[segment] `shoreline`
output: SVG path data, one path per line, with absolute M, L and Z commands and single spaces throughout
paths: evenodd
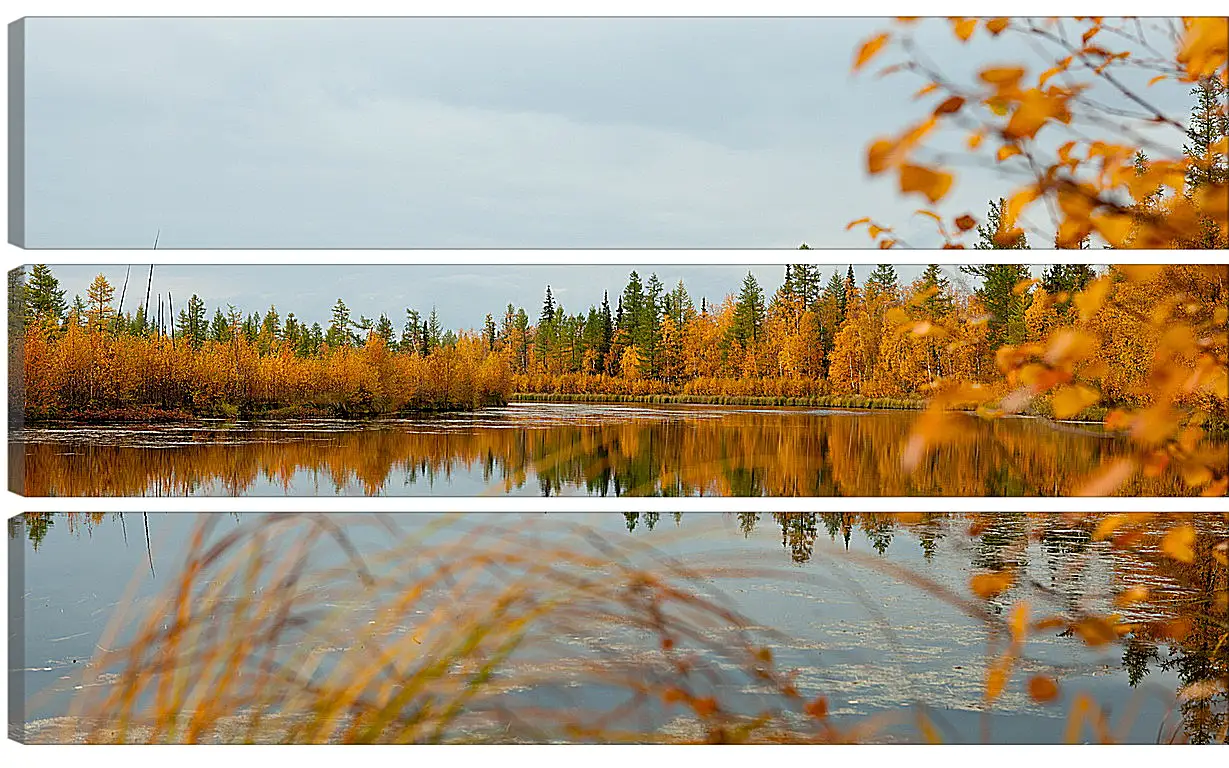
M 805 397 L 669 394 L 635 395 L 577 393 L 513 393 L 508 402 L 642 404 L 673 404 L 833 408 L 857 410 L 907 410 L 920 411 L 925 409 L 927 401 L 923 399 L 897 398 L 871 398 L 853 395 L 849 396 L 827 396 Z
M 817 408 L 852 412 L 897 411 L 924 411 L 928 402 L 921 399 L 895 398 L 872 398 L 854 395 L 809 397 L 699 395 L 677 394 L 635 395 L 578 393 L 514 393 L 504 402 L 412 409 L 393 412 L 355 412 L 344 409 L 313 406 L 290 406 L 247 412 L 211 412 L 196 414 L 179 409 L 139 408 L 111 409 L 50 417 L 27 417 L 11 413 L 9 421 L 10 429 L 59 425 L 96 426 L 135 424 L 188 424 L 206 421 L 272 422 L 303 419 L 338 420 L 358 422 L 435 414 L 471 412 L 483 408 L 526 404 L 680 405 L 782 408 Z M 1103 428 L 1106 408 L 1097 408 L 1069 419 L 1056 419 L 1044 413 L 1034 412 L 1011 414 L 1016 418 L 1036 419 L 1055 426 Z M 1204 424 L 1208 435 L 1219 437 L 1229 433 L 1229 425 Z M 974 414 L 974 408 L 952 408 L 952 412 Z

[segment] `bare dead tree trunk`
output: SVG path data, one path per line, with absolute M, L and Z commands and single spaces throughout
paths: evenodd
M 126 293 L 126 288 L 129 280 L 129 276 L 131 269 L 131 265 L 128 265 L 126 270 L 125 279 L 121 293 L 121 297 L 117 311 L 117 317 L 122 316 L 122 310 Z
M 152 277 L 154 269 L 154 265 L 151 263 L 147 285 L 147 291 L 145 299 L 144 308 L 146 317 L 145 318 L 146 322 L 149 323 L 151 314 L 150 299 L 150 292 L 152 285 Z

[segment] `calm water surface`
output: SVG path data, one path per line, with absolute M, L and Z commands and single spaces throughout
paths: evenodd
M 934 514 L 924 526 L 906 528 L 866 513 L 706 514 L 519 514 L 465 514 L 454 525 L 508 524 L 550 542 L 574 522 L 589 526 L 614 543 L 644 543 L 686 565 L 728 567 L 730 575 L 711 584 L 753 623 L 781 631 L 786 639 L 772 642 L 778 667 L 798 670 L 797 686 L 805 696 L 826 695 L 837 720 L 900 711 L 921 700 L 933 708 L 947 741 L 979 741 L 985 725 L 996 742 L 1061 742 L 1072 698 L 1084 691 L 1110 712 L 1119 737 L 1138 743 L 1175 739 L 1209 740 L 1224 727 L 1224 697 L 1207 710 L 1177 703 L 1174 693 L 1225 660 L 1202 635 L 1171 648 L 1128 636 L 1127 643 L 1092 650 L 1077 638 L 1044 631 L 1028 640 L 1027 659 L 988 715 L 982 701 L 988 638 L 985 626 L 913 585 L 855 558 L 898 565 L 966 595 L 970 574 L 1008 562 L 1023 565 L 1034 584 L 1015 587 L 1001 600 L 1030 599 L 1039 612 L 1108 608 L 1106 595 L 1126 585 L 1148 585 L 1156 598 L 1131 609 L 1133 621 L 1175 617 L 1190 596 L 1175 578 L 1054 518 L 1039 540 L 1029 538 L 1037 519 L 1014 513 L 998 515 L 979 536 L 968 535 L 968 519 Z M 10 523 L 9 535 L 24 606 L 23 679 L 27 722 L 36 724 L 66 713 L 83 665 L 88 665 L 115 610 L 129 605 L 137 612 L 174 578 L 196 519 L 190 514 L 45 514 Z M 1063 699 L 1045 707 L 1029 700 L 1022 681 L 1030 674 L 1059 669 Z M 409 533 L 437 522 L 438 514 L 391 515 L 393 524 Z M 1196 519 L 1202 536 L 1225 537 L 1224 518 L 1208 515 Z M 220 515 L 216 536 L 259 518 L 254 515 Z M 369 530 L 354 534 L 360 550 L 378 546 L 388 536 Z M 773 569 L 778 575 L 737 575 L 745 568 Z M 902 741 L 919 738 L 907 727 L 889 735 Z M 592 704 L 601 705 L 601 692 L 591 691 Z M 617 649 L 611 638 L 592 638 Z M 348 515 L 331 516 L 344 525 Z
M 10 438 L 10 488 L 30 496 L 241 496 L 507 495 L 676 496 L 1050 496 L 1071 494 L 1107 460 L 1125 452 L 1124 442 L 1091 428 L 1020 418 L 989 421 L 959 416 L 963 428 L 914 474 L 901 471 L 900 453 L 917 413 L 683 406 L 517 404 L 468 413 L 367 421 L 232 422 L 202 421 L 189 424 L 101 426 L 57 425 L 14 430 Z M 1139 480 L 1120 491 L 1132 495 L 1187 495 L 1180 480 Z

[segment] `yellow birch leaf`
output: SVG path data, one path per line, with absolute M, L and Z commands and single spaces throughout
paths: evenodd
M 956 17 L 951 20 L 955 35 L 963 42 L 967 42 L 975 31 L 977 20 L 968 18 Z
M 1025 74 L 1025 70 L 1020 67 L 994 67 L 980 70 L 979 77 L 982 81 L 994 86 L 1001 91 L 1014 89 L 1019 81 Z
M 895 143 L 889 140 L 883 139 L 878 139 L 871 144 L 867 152 L 867 164 L 869 173 L 873 175 L 880 173 L 885 170 L 888 166 L 890 158 L 896 147 Z
M 1098 541 L 1106 539 L 1113 535 L 1114 532 L 1130 521 L 1131 517 L 1129 513 L 1114 513 L 1108 515 L 1100 521 L 1093 535 L 1093 540 Z
M 905 164 L 901 166 L 900 175 L 900 188 L 902 193 L 917 192 L 923 194 L 933 203 L 937 202 L 943 198 L 949 190 L 953 181 L 953 176 L 947 172 L 935 170 L 921 166 Z
M 939 104 L 934 111 L 935 115 L 951 114 L 960 110 L 965 103 L 965 99 L 959 96 L 952 96 Z
M 1081 291 L 1075 294 L 1073 301 L 1079 311 L 1081 322 L 1088 322 L 1099 310 L 1108 296 L 1112 283 L 1111 278 L 1107 275 L 1094 280 Z
M 1011 157 L 1022 153 L 1018 146 L 1010 144 L 1000 147 L 996 154 L 996 158 L 999 163 Z
M 1148 599 L 1150 592 L 1147 587 L 1140 585 L 1134 585 L 1122 591 L 1115 597 L 1114 604 L 1118 607 L 1128 607 L 1132 605 L 1140 603 Z
M 1094 404 L 1100 400 L 1100 393 L 1093 389 L 1081 384 L 1061 387 L 1054 395 L 1052 401 L 1054 416 L 1059 419 L 1066 419 L 1075 416 L 1089 406 Z
M 1161 551 L 1170 558 L 1189 564 L 1195 562 L 1195 555 L 1193 547 L 1196 539 L 1195 529 L 1190 524 L 1181 524 L 1170 529 L 1164 537 L 1160 545 Z
M 1042 703 L 1050 703 L 1057 699 L 1059 694 L 1059 690 L 1058 685 L 1054 679 L 1050 677 L 1042 675 L 1035 675 L 1029 681 L 1028 687 L 1030 697 L 1035 701 Z
M 853 67 L 854 71 L 860 70 L 865 64 L 879 52 L 888 41 L 890 36 L 888 33 L 881 33 L 866 41 L 861 45 L 857 53 Z
M 1093 216 L 1091 220 L 1095 228 L 1107 242 L 1115 247 L 1122 247 L 1129 236 L 1133 225 L 1132 216 L 1113 213 Z
M 1009 588 L 1014 582 L 1014 578 L 1010 572 L 1001 571 L 989 573 L 976 574 L 970 580 L 970 588 L 974 594 L 983 599 L 993 598 Z
M 1229 51 L 1229 20 L 1224 17 L 1199 17 L 1190 21 L 1183 37 L 1177 57 L 1178 62 L 1184 65 L 1188 75 L 1194 79 L 1213 75 L 1218 68 L 1225 66 L 1226 56 Z
M 1133 459 L 1121 458 L 1103 464 L 1101 470 L 1089 481 L 1077 489 L 1074 495 L 1087 497 L 1111 495 L 1121 487 L 1136 469 L 1137 465 Z
M 1001 695 L 1009 679 L 1013 659 L 1008 656 L 995 659 L 987 669 L 985 695 L 987 701 L 993 701 Z

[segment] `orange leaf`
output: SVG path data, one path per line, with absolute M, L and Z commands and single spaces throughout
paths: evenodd
M 980 133 L 974 133 L 969 135 L 968 139 L 966 141 L 967 148 L 971 150 L 976 150 L 982 142 L 983 138 Z
M 1093 535 L 1093 540 L 1098 541 L 1106 539 L 1113 535 L 1114 532 L 1124 525 L 1131 521 L 1131 516 L 1127 513 L 1114 513 L 1108 515 L 1100 521 Z
M 937 115 L 950 114 L 959 111 L 963 106 L 965 102 L 964 98 L 957 96 L 951 96 L 936 107 L 933 114 Z
M 848 223 L 845 229 L 847 231 L 858 225 L 869 223 L 872 220 L 868 217 L 864 217 L 859 219 L 852 221 Z
M 1025 69 L 1018 67 L 992 67 L 980 71 L 979 76 L 982 81 L 996 87 L 1000 92 L 1014 90 L 1018 81 L 1025 75 Z
M 1139 585 L 1134 585 L 1119 593 L 1115 598 L 1114 602 L 1117 607 L 1125 607 L 1142 602 L 1148 599 L 1150 592 L 1147 587 Z
M 990 664 L 987 670 L 985 697 L 989 702 L 998 698 L 1003 691 L 1009 678 L 1013 659 L 1009 657 L 1000 657 Z
M 1152 78 L 1146 83 L 1149 88 L 1158 82 L 1167 79 L 1168 75 L 1159 75 Z
M 1193 547 L 1196 539 L 1195 529 L 1189 523 L 1172 527 L 1162 540 L 1160 547 L 1163 553 L 1173 559 L 1189 564 L 1195 562 L 1195 555 Z
M 1040 703 L 1050 703 L 1057 699 L 1059 694 L 1059 689 L 1057 683 L 1053 678 L 1042 675 L 1037 675 L 1030 678 L 1028 685 L 1029 694 L 1032 699 Z
M 919 98 L 928 94 L 934 91 L 939 87 L 938 83 L 931 82 L 916 92 L 913 96 L 913 98 Z
M 1107 275 L 1096 279 L 1073 297 L 1073 302 L 1079 311 L 1081 322 L 1088 322 L 1099 310 L 1105 301 L 1112 285 L 1112 278 Z
M 1093 216 L 1091 220 L 1093 225 L 1101 236 L 1111 245 L 1115 247 L 1123 247 L 1131 233 L 1134 222 L 1130 215 L 1109 213 L 1107 214 Z
M 1061 93 L 1056 94 L 1044 93 L 1036 89 L 1031 89 L 1023 93 L 1019 103 L 1002 132 L 1005 138 L 1015 140 L 1034 137 L 1043 126 L 1051 120 L 1065 123 L 1069 122 L 1071 117 L 1067 105 L 1068 96 Z
M 1052 77 L 1066 70 L 1066 66 L 1059 65 L 1046 70 L 1038 77 L 1038 87 L 1042 87 Z
M 1070 418 L 1078 414 L 1086 408 L 1100 400 L 1100 393 L 1093 389 L 1083 385 L 1077 384 L 1060 388 L 1053 397 L 1052 404 L 1054 416 L 1059 419 L 1065 419 Z
M 890 37 L 889 33 L 881 33 L 866 41 L 861 45 L 857 53 L 853 67 L 854 72 L 860 69 L 879 52 L 888 41 Z
M 880 173 L 888 167 L 889 160 L 896 147 L 895 143 L 885 139 L 878 139 L 872 143 L 867 152 L 867 163 L 869 173 L 873 175 Z
M 951 20 L 955 34 L 961 41 L 967 41 L 972 35 L 976 28 L 977 20 L 968 18 L 956 17 Z
M 1028 629 L 1029 605 L 1027 602 L 1020 602 L 1013 606 L 1008 623 L 1012 636 L 1013 643 L 1020 644 L 1024 642 L 1027 638 Z
M 901 166 L 900 177 L 900 188 L 902 193 L 917 192 L 923 194 L 933 203 L 937 202 L 945 196 L 951 187 L 954 178 L 951 174 L 920 166 L 906 164 Z
M 985 25 L 987 29 L 992 35 L 997 36 L 1009 26 L 1009 19 L 1005 17 L 998 17 L 986 21 Z
M 1189 21 L 1178 52 L 1177 60 L 1184 65 L 1188 75 L 1193 78 L 1198 78 L 1214 75 L 1218 68 L 1224 67 L 1229 49 L 1229 20 L 1224 17 L 1199 17 Z
M 970 215 L 966 214 L 959 217 L 954 221 L 960 231 L 967 231 L 976 226 L 976 220 Z
M 970 580 L 970 587 L 974 594 L 984 599 L 990 599 L 1000 594 L 1013 584 L 1014 578 L 1009 572 L 1001 571 L 974 575 Z
M 712 697 L 700 697 L 693 700 L 691 703 L 693 709 L 698 716 L 702 718 L 713 715 L 718 709 L 716 699 Z
M 806 714 L 816 719 L 822 719 L 827 717 L 828 713 L 828 703 L 826 697 L 821 696 L 812 701 L 807 703 L 804 708 Z
M 1120 488 L 1136 469 L 1136 461 L 1126 458 L 1120 458 L 1102 465 L 1102 469 L 1098 475 L 1078 489 L 1075 495 L 1080 496 L 1107 496 L 1112 494 Z
M 1070 628 L 1090 647 L 1100 647 L 1113 642 L 1117 639 L 1118 635 L 1114 624 L 1106 618 L 1099 616 L 1087 616 L 1073 623 Z
M 1021 151 L 1018 146 L 1009 144 L 1000 147 L 996 155 L 997 161 L 1001 162 L 1013 156 L 1021 154 Z

